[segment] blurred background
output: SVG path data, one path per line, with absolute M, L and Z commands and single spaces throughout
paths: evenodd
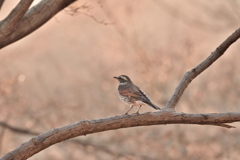
M 85 119 L 94 119 L 121 115 L 126 112 L 129 107 L 120 101 L 117 94 L 118 82 L 112 77 L 126 74 L 149 95 L 153 102 L 161 107 L 165 106 L 184 74 L 203 60 L 232 33 L 240 26 L 240 2 L 236 0 L 214 0 L 210 2 L 206 0 L 190 0 L 180 1 L 154 0 L 146 1 L 142 0 L 122 1 L 112 0 L 96 1 L 98 0 L 79 1 L 62 11 L 40 28 L 25 38 L 4 48 L 0 52 L 0 141 L 0 157 L 14 149 L 37 134 L 44 132 L 56 127 L 61 127 Z M 238 159 L 240 147 L 240 127 L 239 123 L 234 123 L 235 129 L 229 129 L 213 126 L 185 125 L 164 125 L 132 128 L 109 131 L 75 138 L 50 147 L 30 158 L 32 160 L 53 159 L 64 160 L 68 159 L 75 160 L 83 159 L 94 160 L 111 160 L 115 159 L 126 160 L 152 160 L 163 159 L 167 160 L 184 159 L 195 160 L 208 159 L 229 160 Z M 239 112 L 240 79 L 239 52 L 240 42 L 236 41 L 226 52 L 222 57 L 190 84 L 177 106 L 175 111 L 190 113 Z M 19 1 L 6 1 L 1 9 L 0 18 L 6 17 Z M 151 112 L 155 110 L 148 106 L 143 106 L 140 112 Z M 137 108 L 131 111 L 136 112 Z

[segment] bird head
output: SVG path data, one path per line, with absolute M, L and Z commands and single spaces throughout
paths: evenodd
M 128 76 L 124 75 L 120 75 L 119 77 L 112 77 L 116 79 L 121 83 L 132 83 L 132 82 Z

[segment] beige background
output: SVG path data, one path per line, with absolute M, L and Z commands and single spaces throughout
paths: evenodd
M 185 72 L 186 72 L 206 58 L 214 49 L 239 27 L 240 5 L 239 1 L 195 0 L 176 1 L 146 0 L 119 1 L 115 0 L 93 1 L 79 1 L 58 14 L 34 33 L 0 51 L 0 121 L 16 127 L 41 133 L 56 127 L 60 127 L 84 119 L 95 119 L 124 114 L 128 107 L 119 100 L 116 90 L 118 83 L 113 77 L 123 74 L 127 75 L 148 94 L 154 103 L 163 107 L 173 93 Z M 48 159 L 56 159 L 61 160 L 70 159 L 74 160 L 83 159 L 93 160 L 132 159 L 144 159 L 148 160 L 163 159 L 169 160 L 182 159 L 200 160 L 205 159 L 216 159 L 220 160 L 237 159 L 240 155 L 240 125 L 235 122 L 236 129 L 227 129 L 211 126 L 183 125 L 170 125 L 130 128 L 104 132 L 77 138 L 81 143 L 64 142 L 51 147 L 30 158 L 31 160 Z M 240 80 L 239 51 L 240 43 L 236 42 L 221 58 L 189 85 L 176 109 L 180 112 L 195 113 L 229 112 L 239 111 Z M 0 132 L 0 152 L 1 156 L 14 149 L 34 135 L 20 134 L 1 127 Z M 6 16 L 18 1 L 7 1 L 0 13 L 1 19 Z M 144 106 L 140 112 L 155 111 L 150 106 Z M 78 14 L 71 11 L 84 4 L 89 7 L 80 9 Z

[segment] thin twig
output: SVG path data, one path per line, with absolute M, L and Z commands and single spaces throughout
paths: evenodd
M 92 19 L 96 22 L 101 24 L 106 25 L 115 24 L 113 23 L 105 22 L 104 20 L 100 20 L 94 16 L 89 13 L 94 7 L 92 7 L 92 6 L 85 3 L 86 4 L 84 4 L 80 6 L 72 6 L 68 7 L 65 11 L 66 13 L 72 16 L 76 16 L 80 14 L 83 15 L 84 15 Z
M 104 20 L 100 20 L 98 19 L 94 16 L 87 13 L 81 12 L 79 10 L 79 14 L 80 12 L 81 14 L 91 18 L 92 19 L 98 23 L 105 25 L 111 25 L 115 23 L 113 23 L 105 22 Z

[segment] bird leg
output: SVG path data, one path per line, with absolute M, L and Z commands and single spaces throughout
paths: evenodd
M 129 111 L 133 108 L 134 105 L 130 105 L 130 107 L 126 113 L 123 115 L 127 115 Z
M 138 111 L 137 110 L 136 114 L 139 114 L 140 108 L 143 106 L 141 105 L 140 104 Z

